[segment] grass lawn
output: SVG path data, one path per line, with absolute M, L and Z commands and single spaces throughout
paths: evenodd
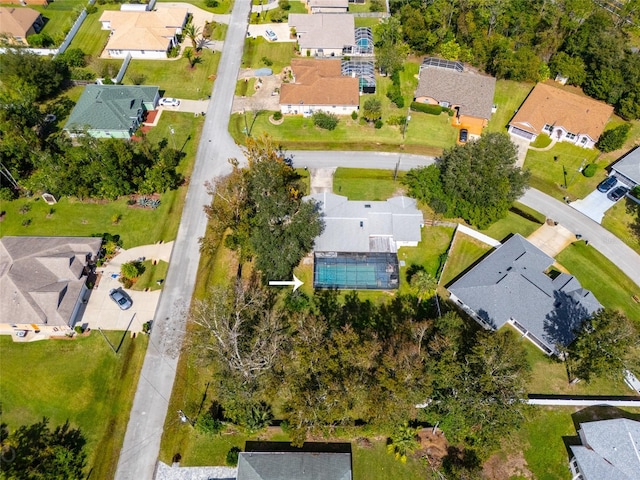
M 498 221 L 485 230 L 481 230 L 482 233 L 500 241 L 504 240 L 509 235 L 515 233 L 520 233 L 523 237 L 527 237 L 541 226 L 541 223 L 537 223 L 527 219 L 509 210 L 506 217 Z
M 183 185 L 177 190 L 162 193 L 160 206 L 156 210 L 131 208 L 127 204 L 127 196 L 113 202 L 81 201 L 75 198 L 61 197 L 56 205 L 49 206 L 39 197 L 2 202 L 2 210 L 7 212 L 1 224 L 1 235 L 58 235 L 85 236 L 107 232 L 120 235 L 125 248 L 162 241 L 171 241 L 176 237 L 186 193 L 187 186 Z M 149 138 L 156 143 L 163 138 L 172 139 L 168 129 L 173 126 L 176 133 L 174 137 L 178 149 L 182 148 L 186 155 L 177 169 L 183 176 L 189 177 L 192 169 L 203 120 L 190 114 L 164 111 L 159 125 L 150 131 Z M 24 214 L 19 213 L 20 208 L 26 204 L 30 205 L 30 210 Z M 119 223 L 115 225 L 111 222 L 114 215 L 122 215 Z M 23 226 L 23 222 L 28 219 L 32 222 L 27 226 Z
M 252 96 L 255 92 L 255 87 L 254 89 L 256 78 L 253 78 L 246 79 L 237 81 L 235 92 L 234 94 L 237 96 Z
M 226 38 L 226 34 L 228 29 L 228 25 L 224 23 L 222 23 L 216 22 L 213 30 L 210 37 L 210 40 L 217 40 L 222 41 Z
M 72 425 L 80 428 L 87 440 L 88 466 L 85 473 L 91 472 L 91 478 L 113 478 L 133 399 L 148 340 L 145 335 L 132 339 L 126 334 L 119 354 L 115 355 L 100 333 L 96 331 L 87 337 L 80 337 L 73 340 L 52 340 L 29 343 L 14 343 L 9 336 L 0 336 L 0 348 L 2 352 L 2 373 L 0 377 L 0 389 L 2 396 L 3 421 L 7 422 L 11 430 L 21 425 L 34 423 L 45 417 L 49 418 L 51 428 L 63 424 L 68 418 Z M 119 345 L 124 332 L 105 332 L 114 345 Z
M 622 240 L 640 255 L 640 237 L 634 233 L 631 226 L 638 221 L 638 212 L 639 206 L 631 200 L 624 198 L 607 211 L 603 219 L 602 224 L 605 228 L 615 234 L 618 238 Z
M 357 169 L 339 167 L 334 174 L 333 192 L 337 194 L 347 196 L 349 200 L 364 200 L 381 201 L 386 200 L 392 196 L 404 193 L 405 189 L 400 180 L 405 176 L 406 172 L 398 172 L 398 177 L 394 182 L 394 172 L 387 170 Z
M 218 14 L 227 14 L 231 13 L 233 5 L 233 0 L 217 0 L 217 6 L 213 7 L 207 7 L 206 0 L 190 0 L 186 3 L 188 3 L 206 11 Z M 161 2 L 172 2 L 175 0 L 158 0 Z
M 109 37 L 110 31 L 106 30 L 101 30 L 101 25 L 99 19 L 105 10 L 112 10 L 119 9 L 119 4 L 113 4 L 109 5 L 96 5 L 98 9 L 95 13 L 89 14 L 85 19 L 81 27 L 72 41 L 69 48 L 79 48 L 88 55 L 95 58 L 99 57 L 106 44 Z M 55 2 L 52 5 L 59 3 Z
M 582 198 L 592 191 L 606 175 L 604 168 L 608 162 L 598 159 L 598 151 L 583 148 L 559 141 L 550 151 L 537 151 L 529 150 L 523 168 L 531 170 L 531 178 L 530 185 L 560 200 L 568 195 L 573 199 Z M 588 178 L 581 174 L 578 169 L 595 162 L 599 168 L 595 176 Z M 563 166 L 566 170 L 567 189 L 564 188 L 564 181 Z
M 454 229 L 449 227 L 424 227 L 422 230 L 422 236 L 421 241 L 417 247 L 403 247 L 398 250 L 398 259 L 405 262 L 405 267 L 400 267 L 401 272 L 400 277 L 400 293 L 406 293 L 409 289 L 406 274 L 407 269 L 415 264 L 421 266 L 435 278 L 438 274 L 441 264 L 453 238 Z
M 551 144 L 551 138 L 546 134 L 539 134 L 534 141 L 530 145 L 535 148 L 545 148 Z
M 285 66 L 290 65 L 291 61 L 295 54 L 295 42 L 280 42 L 272 43 L 260 36 L 256 38 L 246 38 L 245 41 L 242 62 L 242 68 L 260 68 L 267 67 L 271 68 L 275 74 L 279 73 Z M 267 66 L 263 59 L 268 59 L 272 64 Z
M 441 286 L 446 286 L 478 261 L 482 257 L 493 248 L 465 234 L 457 233 L 453 241 L 453 245 L 449 253 L 440 283 Z
M 386 442 L 383 440 L 377 440 L 372 442 L 371 448 L 365 448 L 352 445 L 352 453 L 353 475 L 353 480 L 381 480 L 396 479 L 415 480 L 428 478 L 426 475 L 427 469 L 426 465 L 413 456 L 409 456 L 404 464 L 395 459 L 394 455 L 386 453 Z
M 41 13 L 46 22 L 44 27 L 40 33 L 46 33 L 54 39 L 56 45 L 60 45 L 71 28 L 76 19 L 87 4 L 86 0 L 57 0 L 47 5 L 29 5 L 29 7 Z
M 492 116 L 485 131 L 490 132 L 500 132 L 505 133 L 507 125 L 530 91 L 533 87 L 533 84 L 523 83 L 507 80 L 497 80 L 494 98 L 494 101 L 498 108 L 496 112 Z
M 142 263 L 145 269 L 145 271 L 132 286 L 132 290 L 137 290 L 142 291 L 148 288 L 150 290 L 158 290 L 162 288 L 162 283 L 158 285 L 157 280 L 165 280 L 169 264 L 166 262 L 161 260 L 156 264 L 154 265 L 151 260 L 147 260 Z
M 633 282 L 605 257 L 592 247 L 586 245 L 582 242 L 575 242 L 568 246 L 555 259 L 578 279 L 584 288 L 591 290 L 603 306 L 620 310 L 626 313 L 627 317 L 635 321 L 640 327 L 640 305 L 632 300 L 632 295 L 640 295 L 640 291 Z
M 355 26 L 356 28 L 363 27 L 372 27 L 372 28 L 379 24 L 381 20 L 380 18 L 372 17 L 356 17 L 354 18 Z
M 307 14 L 308 12 L 304 3 L 299 1 L 290 1 L 289 4 L 290 8 L 286 11 L 284 11 L 278 7 L 270 10 L 264 10 L 261 12 L 251 13 L 250 18 L 250 24 L 258 24 L 279 23 L 273 21 L 272 17 L 284 18 L 286 23 L 289 14 L 295 13 L 298 14 Z M 263 4 L 267 5 L 267 0 L 265 0 Z M 256 5 L 260 5 L 259 1 Z

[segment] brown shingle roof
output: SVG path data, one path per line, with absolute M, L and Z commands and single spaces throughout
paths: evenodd
M 283 83 L 280 92 L 280 104 L 289 105 L 299 104 L 312 105 L 324 105 L 328 106 L 339 105 L 357 106 L 359 102 L 359 78 L 341 76 L 341 61 L 337 59 L 333 60 L 292 59 L 291 65 L 296 83 Z
M 40 17 L 40 13 L 30 8 L 0 7 L 0 33 L 7 33 L 14 37 L 18 37 L 25 38 L 35 21 Z
M 588 97 L 579 95 L 539 82 L 530 93 L 510 123 L 510 125 L 535 134 L 541 133 L 545 124 L 564 127 L 568 131 L 575 134 L 586 134 L 595 141 L 599 138 L 609 118 L 613 112 L 613 107 Z
M 459 72 L 453 69 L 436 67 L 426 67 L 420 72 L 419 83 L 415 93 L 415 98 L 424 97 L 430 97 L 440 102 L 447 102 L 460 108 L 460 114 L 486 119 L 491 117 L 496 80 L 492 77 L 468 71 Z

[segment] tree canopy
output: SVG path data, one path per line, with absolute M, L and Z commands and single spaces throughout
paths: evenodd
M 484 135 L 478 140 L 446 150 L 437 160 L 435 165 L 413 169 L 406 175 L 405 182 L 409 188 L 410 195 L 428 203 L 438 213 L 445 213 L 451 217 L 461 217 L 470 223 L 480 228 L 485 228 L 497 220 L 505 216 L 512 203 L 521 196 L 528 183 L 529 173 L 515 166 L 516 156 L 516 148 L 506 134 L 490 133 Z

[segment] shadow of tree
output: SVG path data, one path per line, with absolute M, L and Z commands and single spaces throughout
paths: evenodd
M 572 297 L 561 291 L 554 291 L 554 310 L 547 314 L 544 321 L 544 339 L 552 345 L 566 347 L 575 339 L 576 333 L 581 327 L 583 320 L 589 316 L 589 312 L 584 306 L 577 302 Z

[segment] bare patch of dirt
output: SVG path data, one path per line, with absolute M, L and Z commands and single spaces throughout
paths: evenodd
M 442 431 L 438 429 L 434 435 L 432 428 L 423 428 L 418 433 L 420 441 L 420 447 L 414 454 L 419 457 L 427 457 L 430 467 L 439 468 L 442 464 L 442 460 L 447 454 L 449 444 Z
M 505 457 L 503 454 L 495 454 L 486 461 L 483 466 L 483 477 L 492 480 L 507 480 L 515 476 L 523 477 L 529 479 L 535 479 L 532 473 L 528 468 L 527 464 L 522 452 L 515 452 Z

